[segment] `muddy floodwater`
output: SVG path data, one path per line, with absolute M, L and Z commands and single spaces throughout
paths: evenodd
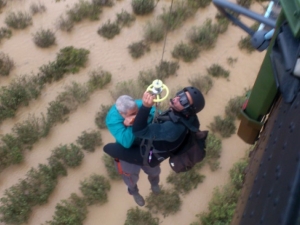
M 128 52 L 127 46 L 143 39 L 143 33 L 146 23 L 159 15 L 164 9 L 169 9 L 172 0 L 160 0 L 153 13 L 147 16 L 137 16 L 132 26 L 122 28 L 120 34 L 109 40 L 97 35 L 98 28 L 109 20 L 114 21 L 117 14 L 124 10 L 132 14 L 131 1 L 127 0 L 116 1 L 113 7 L 104 7 L 99 21 L 85 20 L 76 24 L 71 32 L 67 33 L 56 28 L 56 20 L 78 1 L 71 0 L 57 0 L 40 1 L 46 8 L 45 13 L 33 15 L 33 24 L 24 30 L 14 30 L 11 39 L 3 39 L 0 45 L 0 51 L 8 55 L 15 63 L 15 67 L 8 77 L 0 77 L 0 86 L 6 86 L 14 79 L 19 76 L 36 74 L 40 66 L 54 60 L 60 49 L 69 46 L 88 49 L 90 52 L 87 66 L 74 75 L 66 75 L 62 80 L 46 85 L 38 99 L 32 100 L 27 107 L 21 107 L 14 118 L 5 120 L 0 126 L 0 135 L 8 134 L 14 125 L 27 119 L 28 115 L 46 113 L 47 106 L 63 89 L 67 85 L 74 81 L 82 83 L 88 81 L 88 72 L 99 67 L 112 73 L 112 82 L 103 89 L 92 94 L 89 101 L 79 106 L 77 110 L 70 114 L 68 121 L 55 126 L 47 137 L 40 140 L 34 145 L 32 150 L 24 152 L 24 160 L 21 164 L 10 166 L 0 174 L 0 196 L 3 196 L 5 190 L 24 178 L 30 168 L 35 168 L 40 164 L 46 163 L 53 149 L 61 144 L 75 143 L 76 139 L 83 131 L 97 129 L 94 119 L 101 106 L 114 103 L 110 93 L 118 82 L 137 78 L 139 71 L 151 69 L 158 65 L 162 58 L 167 61 L 177 61 L 170 55 L 175 45 L 182 41 L 187 39 L 187 33 L 194 26 L 199 26 L 208 18 L 214 19 L 217 11 L 213 4 L 198 10 L 195 16 L 185 21 L 182 27 L 168 34 L 163 52 L 163 42 L 156 44 L 151 44 L 151 51 L 138 59 L 133 59 Z M 203 111 L 198 114 L 201 122 L 201 129 L 208 129 L 208 125 L 213 121 L 214 116 L 224 115 L 225 107 L 230 98 L 243 94 L 246 89 L 252 87 L 265 53 L 255 52 L 250 54 L 238 48 L 238 41 L 247 34 L 237 27 L 230 25 L 227 31 L 219 36 L 215 48 L 207 51 L 202 51 L 197 59 L 191 63 L 180 61 L 177 75 L 167 79 L 165 83 L 170 88 L 189 85 L 188 79 L 197 74 L 206 74 L 206 69 L 214 63 L 220 64 L 226 69 L 230 71 L 229 79 L 215 78 L 212 89 L 205 95 L 206 105 Z M 236 134 L 222 141 L 222 151 L 219 170 L 212 172 L 207 166 L 200 172 L 207 177 L 198 187 L 185 196 L 181 196 L 183 202 L 180 212 L 164 217 L 160 214 L 153 214 L 161 219 L 161 225 L 188 225 L 196 219 L 196 214 L 206 210 L 214 188 L 225 184 L 228 180 L 229 176 L 228 172 L 234 163 L 244 156 L 249 147 Z M 103 154 L 102 147 L 98 147 L 94 153 L 85 154 L 82 164 L 77 168 L 68 170 L 68 176 L 58 178 L 58 183 L 47 204 L 34 207 L 28 223 L 32 225 L 39 225 L 52 219 L 56 204 L 63 199 L 67 199 L 71 193 L 81 194 L 79 188 L 80 181 L 94 173 L 108 177 L 101 158 Z M 108 194 L 108 202 L 102 205 L 89 206 L 87 217 L 84 222 L 85 225 L 121 225 L 125 222 L 127 210 L 137 205 L 128 193 L 122 181 L 110 181 L 111 189 Z M 45 49 L 38 48 L 32 40 L 32 35 L 41 28 L 55 30 L 56 45 Z M 0 15 L 0 27 L 6 26 L 4 22 L 7 13 L 19 11 L 29 11 L 30 4 L 38 1 L 24 0 L 10 0 Z M 140 193 L 145 197 L 150 193 L 150 187 L 146 175 L 141 172 L 139 184 Z M 171 170 L 167 161 L 162 163 L 161 184 L 165 187 L 172 187 L 165 181 Z M 101 133 L 104 144 L 115 140 L 105 128 Z M 263 13 L 263 7 L 257 4 L 250 6 L 255 12 Z M 237 58 L 237 62 L 232 66 L 228 65 L 227 57 Z M 251 26 L 254 22 L 243 18 L 244 22 Z

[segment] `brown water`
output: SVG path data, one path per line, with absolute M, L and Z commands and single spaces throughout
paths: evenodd
M 0 175 L 0 196 L 3 196 L 4 191 L 25 177 L 27 171 L 32 167 L 36 167 L 40 163 L 46 163 L 46 159 L 50 156 L 51 150 L 61 144 L 73 143 L 83 130 L 96 129 L 94 121 L 95 115 L 101 104 L 109 104 L 113 101 L 109 93 L 117 82 L 137 77 L 140 71 L 154 68 L 160 62 L 162 55 L 163 43 L 151 45 L 151 52 L 139 59 L 132 59 L 128 53 L 127 46 L 132 43 L 143 39 L 143 28 L 148 21 L 154 18 L 162 12 L 162 8 L 170 6 L 171 0 L 161 0 L 152 16 L 137 17 L 135 23 L 129 28 L 123 28 L 120 35 L 111 40 L 107 40 L 97 35 L 97 29 L 109 19 L 114 22 L 116 13 L 120 13 L 122 9 L 131 12 L 130 1 L 117 1 L 112 8 L 105 8 L 98 22 L 84 21 L 76 25 L 71 33 L 66 33 L 56 30 L 57 45 L 47 49 L 41 49 L 36 47 L 32 40 L 32 35 L 40 28 L 49 28 L 55 30 L 55 23 L 58 18 L 63 13 L 77 1 L 67 0 L 58 2 L 52 1 L 43 1 L 47 9 L 46 13 L 33 16 L 33 25 L 22 31 L 13 31 L 13 36 L 8 40 L 3 40 L 0 45 L 1 51 L 7 54 L 15 61 L 16 67 L 8 77 L 0 77 L 0 86 L 6 86 L 15 77 L 26 74 L 36 73 L 40 66 L 54 60 L 59 49 L 71 45 L 77 48 L 84 48 L 90 50 L 88 66 L 77 74 L 67 76 L 61 81 L 46 86 L 38 100 L 31 102 L 29 106 L 19 109 L 15 118 L 4 121 L 0 127 L 0 134 L 9 133 L 14 124 L 26 120 L 30 113 L 39 116 L 41 112 L 45 112 L 48 105 L 66 85 L 73 81 L 84 82 L 88 79 L 88 72 L 100 66 L 105 70 L 110 71 L 113 76 L 111 84 L 104 90 L 98 91 L 91 96 L 90 100 L 71 114 L 68 121 L 53 128 L 48 136 L 35 144 L 33 150 L 25 153 L 25 159 L 22 164 L 9 167 Z M 165 84 L 171 87 L 188 85 L 188 78 L 200 73 L 204 75 L 207 67 L 214 63 L 220 64 L 230 71 L 230 77 L 228 81 L 224 79 L 214 79 L 214 86 L 206 96 L 206 107 L 199 115 L 202 129 L 206 129 L 215 115 L 224 115 L 224 108 L 230 98 L 243 94 L 245 88 L 251 88 L 265 53 L 256 53 L 248 54 L 239 50 L 237 44 L 241 37 L 246 35 L 242 30 L 236 27 L 230 26 L 227 32 L 219 36 L 215 49 L 201 53 L 198 59 L 192 63 L 180 62 L 180 68 L 177 72 L 178 76 L 168 79 Z M 164 218 L 159 215 L 163 225 L 184 225 L 189 224 L 195 220 L 195 215 L 206 210 L 214 188 L 227 182 L 229 170 L 236 161 L 244 156 L 249 146 L 235 135 L 230 138 L 224 139 L 221 160 L 221 169 L 213 173 L 206 167 L 202 173 L 206 176 L 205 181 L 189 194 L 183 197 L 183 203 L 180 213 Z M 34 208 L 28 224 L 37 225 L 51 219 L 55 210 L 55 206 L 60 200 L 68 198 L 72 192 L 79 193 L 79 182 L 94 173 L 107 175 L 101 160 L 102 154 L 102 148 L 98 148 L 95 153 L 86 154 L 82 165 L 78 168 L 68 170 L 68 176 L 59 179 L 56 187 L 47 204 Z M 108 195 L 109 202 L 101 206 L 90 206 L 87 218 L 84 222 L 85 225 L 120 225 L 125 222 L 127 209 L 136 206 L 131 196 L 127 194 L 125 185 L 120 181 L 111 183 L 112 188 Z M 212 4 L 205 9 L 200 9 L 194 17 L 185 22 L 181 28 L 168 34 L 163 60 L 172 61 L 171 52 L 176 44 L 186 39 L 186 34 L 192 26 L 199 26 L 207 18 L 214 18 L 217 11 Z M 4 26 L 4 18 L 9 11 L 25 10 L 29 12 L 29 5 L 35 1 L 15 0 L 9 2 L 0 15 L 0 27 Z M 141 193 L 144 197 L 149 194 L 149 184 L 145 175 L 141 173 L 139 184 Z M 170 171 L 169 164 L 165 161 L 162 165 L 161 183 L 165 187 L 169 187 L 165 180 Z M 104 143 L 114 141 L 106 129 L 101 132 Z M 231 68 L 226 62 L 227 57 L 238 58 L 237 63 Z M 259 13 L 263 10 L 260 6 L 255 5 L 254 10 Z M 253 21 L 243 20 L 251 25 Z

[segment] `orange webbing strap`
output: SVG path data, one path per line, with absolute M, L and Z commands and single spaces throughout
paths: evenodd
M 121 164 L 119 160 L 119 159 L 116 158 L 114 159 L 117 164 L 118 173 L 122 175 L 129 176 L 130 176 L 130 174 L 123 172 Z

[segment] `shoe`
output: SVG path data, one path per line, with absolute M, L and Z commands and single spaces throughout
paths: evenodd
M 144 206 L 145 205 L 145 201 L 143 197 L 138 193 L 134 195 L 133 196 L 133 197 L 136 203 L 140 206 Z
M 159 185 L 152 185 L 151 188 L 153 193 L 157 194 L 160 193 L 160 189 Z

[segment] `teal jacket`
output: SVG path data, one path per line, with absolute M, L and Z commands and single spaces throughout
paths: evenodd
M 120 144 L 124 147 L 126 148 L 130 148 L 135 140 L 136 140 L 136 138 L 132 131 L 132 126 L 127 127 L 123 124 L 124 120 L 124 119 L 118 111 L 115 105 L 113 105 L 108 112 L 106 118 L 106 125 L 108 129 L 113 136 L 116 140 L 116 142 Z M 155 107 L 152 107 L 148 119 L 148 123 L 151 123 L 153 119 L 155 112 Z M 142 105 L 142 100 L 135 100 L 136 103 L 139 109 Z

